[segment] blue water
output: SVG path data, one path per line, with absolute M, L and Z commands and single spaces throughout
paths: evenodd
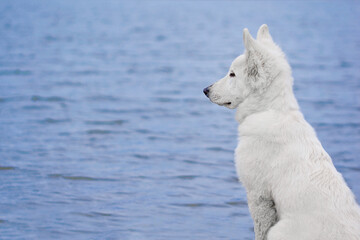
M 124 240 L 213 239 L 253 239 L 252 221 L 247 208 L 245 192 L 237 180 L 233 164 L 233 151 L 237 143 L 236 124 L 233 111 L 211 104 L 201 90 L 222 77 L 235 57 L 243 52 L 242 29 L 247 26 L 254 35 L 261 24 L 267 23 L 275 41 L 283 48 L 293 68 L 295 83 L 294 89 L 305 116 L 317 131 L 320 139 L 356 196 L 360 199 L 360 30 L 359 26 L 360 6 L 359 1 L 274 1 L 90 1 L 2 1 L 0 8 L 0 239 L 120 239 Z

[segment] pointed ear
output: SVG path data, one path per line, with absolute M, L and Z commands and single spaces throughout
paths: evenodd
M 266 77 L 266 73 L 264 68 L 266 63 L 265 60 L 264 55 L 262 51 L 263 50 L 261 44 L 250 35 L 249 31 L 245 28 L 243 31 L 243 37 L 245 48 L 246 67 L 245 72 L 247 78 L 246 78 L 249 84 L 254 90 L 261 91 L 265 88 L 267 84 Z
M 248 29 L 246 27 L 243 31 L 243 40 L 245 48 L 245 49 L 249 50 L 253 48 L 254 48 L 255 43 L 256 45 L 255 40 L 251 35 Z
M 257 40 L 261 40 L 259 41 L 266 40 L 271 40 L 272 42 L 272 38 L 269 32 L 268 26 L 265 24 L 263 24 L 259 29 L 257 33 Z

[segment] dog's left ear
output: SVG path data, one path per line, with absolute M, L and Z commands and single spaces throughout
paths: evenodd
M 257 33 L 257 40 L 261 41 L 268 40 L 272 41 L 272 38 L 269 32 L 268 26 L 265 24 L 263 24 L 259 29 Z
M 263 46 L 256 40 L 251 36 L 247 28 L 243 29 L 243 39 L 245 48 L 246 66 L 245 73 L 247 81 L 252 88 L 260 92 L 264 90 L 268 86 L 266 71 L 265 69 L 267 64 L 265 58 L 263 50 Z
M 243 31 L 243 39 L 244 45 L 246 50 L 251 50 L 255 48 L 257 43 L 256 42 L 256 41 L 251 35 L 248 29 L 246 27 Z

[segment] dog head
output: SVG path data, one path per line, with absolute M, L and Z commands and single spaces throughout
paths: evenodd
M 273 80 L 281 71 L 281 66 L 287 66 L 287 62 L 284 55 L 281 50 L 273 41 L 268 29 L 267 25 L 263 24 L 259 29 L 257 35 L 257 39 L 254 39 L 246 28 L 243 31 L 243 39 L 245 48 L 245 52 L 233 61 L 226 76 L 203 90 L 204 94 L 214 103 L 231 109 L 235 108 L 251 95 L 261 96 L 266 90 Z

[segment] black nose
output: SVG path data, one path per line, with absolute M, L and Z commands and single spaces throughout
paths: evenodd
M 209 87 L 207 87 L 203 89 L 204 94 L 208 97 L 209 91 L 210 93 Z

